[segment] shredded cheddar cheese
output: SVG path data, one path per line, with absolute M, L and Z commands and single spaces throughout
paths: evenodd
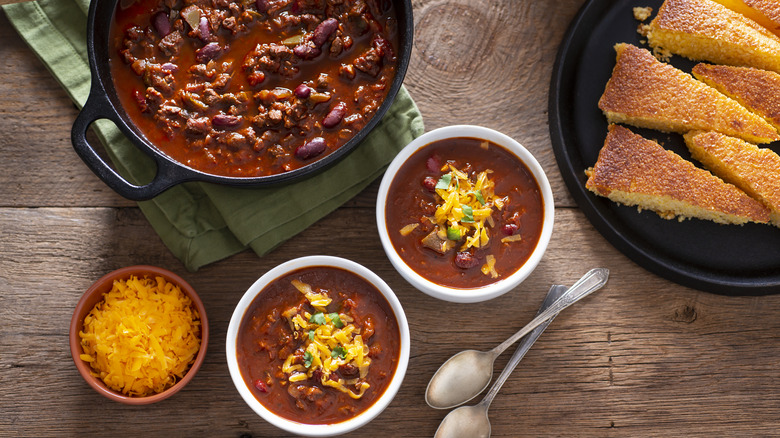
M 493 255 L 486 255 L 486 263 L 481 268 L 481 272 L 486 275 L 490 275 L 493 279 L 498 277 L 498 273 L 495 268 L 495 264 L 496 260 Z
M 490 238 L 486 222 L 491 217 L 494 208 L 499 209 L 503 206 L 503 201 L 495 202 L 498 198 L 494 192 L 494 182 L 487 176 L 493 172 L 487 169 L 479 174 L 475 182 L 469 179 L 468 175 L 448 163 L 445 168 L 450 170 L 439 181 L 436 187 L 436 194 L 442 199 L 443 203 L 439 204 L 434 215 L 434 222 L 443 230 L 447 230 L 448 236 L 452 240 L 466 239 L 459 251 L 466 250 L 472 247 L 479 248 L 488 244 Z
M 354 399 L 360 399 L 370 386 L 365 380 L 372 360 L 368 356 L 369 350 L 351 316 L 344 313 L 327 313 L 326 306 L 332 302 L 325 291 L 314 292 L 310 285 L 295 279 L 291 284 L 304 294 L 316 311 L 314 314 L 304 310 L 284 314 L 290 322 L 294 331 L 300 334 L 304 340 L 305 355 L 303 364 L 295 363 L 296 354 L 289 354 L 281 369 L 288 377 L 288 382 L 298 382 L 313 378 L 318 370 L 319 380 L 323 385 L 332 387 L 347 394 Z M 349 379 L 339 378 L 333 380 L 339 367 L 352 363 L 359 371 L 359 378 Z
M 509 236 L 508 236 L 501 239 L 502 244 L 503 243 L 507 243 L 511 242 L 520 241 L 522 240 L 522 236 L 519 234 L 514 234 Z
M 175 384 L 188 370 L 200 348 L 200 317 L 190 298 L 183 293 L 180 288 L 161 277 L 152 278 L 131 276 L 128 280 L 115 280 L 112 288 L 84 319 L 83 331 L 79 332 L 83 353 L 80 357 L 91 365 L 92 375 L 101 379 L 110 388 L 129 396 L 145 396 L 161 392 Z
M 403 236 L 407 236 L 408 235 L 415 229 L 419 226 L 419 222 L 415 224 L 409 224 L 405 226 L 400 230 L 400 234 Z
M 447 239 L 451 241 L 463 241 L 459 251 L 465 251 L 471 248 L 482 248 L 490 243 L 490 231 L 495 225 L 492 215 L 495 210 L 501 210 L 509 200 L 505 197 L 499 197 L 494 193 L 495 183 L 489 176 L 493 171 L 488 169 L 478 174 L 474 182 L 467 175 L 450 164 L 443 166 L 442 171 L 447 171 L 436 184 L 435 191 L 441 202 L 437 206 L 432 221 L 436 224 L 441 241 Z M 491 255 L 486 255 L 486 262 L 481 268 L 481 272 L 494 278 L 500 276 L 495 268 L 495 257 Z M 520 235 L 513 235 L 500 241 L 505 244 L 520 240 Z

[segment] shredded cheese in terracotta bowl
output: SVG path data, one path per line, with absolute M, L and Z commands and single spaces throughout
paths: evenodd
M 82 376 L 93 389 L 110 399 L 132 405 L 153 403 L 168 398 L 183 388 L 194 376 L 204 360 L 208 341 L 208 324 L 203 303 L 189 284 L 172 272 L 152 266 L 131 266 L 114 271 L 101 278 L 88 289 L 77 305 L 71 321 L 70 334 L 70 346 L 74 362 Z

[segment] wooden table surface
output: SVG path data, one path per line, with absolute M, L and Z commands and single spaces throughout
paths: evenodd
M 233 387 L 225 364 L 224 340 L 231 311 L 248 286 L 269 269 L 289 259 L 304 255 L 328 254 L 358 261 L 382 276 L 396 292 L 408 315 L 412 337 L 411 358 L 404 383 L 391 405 L 370 424 L 348 436 L 431 437 L 447 412 L 429 408 L 422 399 L 429 378 L 444 360 L 464 348 L 490 349 L 532 318 L 551 283 L 571 284 L 591 267 L 607 267 L 612 271 L 608 286 L 561 314 L 534 346 L 496 398 L 489 412 L 494 437 L 555 436 L 777 435 L 780 422 L 780 296 L 725 297 L 685 288 L 653 275 L 627 259 L 598 234 L 575 205 L 563 183 L 551 149 L 546 115 L 549 81 L 558 44 L 583 0 L 541 1 L 493 0 L 415 0 L 415 44 L 405 84 L 421 109 L 427 129 L 466 122 L 496 128 L 521 142 L 540 160 L 552 184 L 556 206 L 556 227 L 547 253 L 534 273 L 516 290 L 489 302 L 467 305 L 441 302 L 416 291 L 391 267 L 378 240 L 359 237 L 376 234 L 374 203 L 378 183 L 265 257 L 245 252 L 190 274 L 163 244 L 134 203 L 115 195 L 89 171 L 70 147 L 70 128 L 78 110 L 0 13 L 0 305 L 0 436 L 286 436 L 252 412 Z M 91 283 L 112 269 L 135 264 L 155 264 L 180 274 L 195 287 L 207 306 L 211 332 L 207 359 L 193 381 L 176 396 L 155 405 L 134 408 L 109 401 L 90 389 L 77 372 L 69 352 L 67 332 L 74 306 Z M 496 364 L 496 376 L 511 355 L 507 351 Z M 345 231 L 337 237 L 326 231 L 335 228 Z

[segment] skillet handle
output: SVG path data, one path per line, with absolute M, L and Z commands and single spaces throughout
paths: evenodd
M 152 156 L 157 165 L 157 172 L 153 180 L 145 185 L 135 185 L 121 176 L 106 162 L 100 157 L 93 146 L 87 141 L 86 134 L 87 130 L 92 123 L 100 119 L 109 119 L 119 126 L 119 122 L 112 115 L 114 111 L 106 97 L 98 93 L 91 92 L 86 103 L 78 115 L 72 127 L 71 138 L 74 149 L 87 166 L 107 185 L 116 192 L 125 198 L 136 201 L 148 200 L 158 195 L 169 188 L 188 179 L 180 168 L 158 154 Z M 138 141 L 130 136 L 130 140 L 137 146 Z

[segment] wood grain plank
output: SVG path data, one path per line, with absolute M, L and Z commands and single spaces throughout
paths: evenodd
M 310 254 L 329 254 L 357 260 L 379 274 L 395 290 L 407 312 L 412 335 L 412 355 L 406 380 L 392 405 L 370 425 L 350 436 L 376 435 L 406 437 L 432 435 L 445 413 L 426 407 L 422 397 L 429 377 L 446 358 L 464 348 L 489 349 L 531 319 L 551 280 L 569 285 L 592 266 L 608 266 L 612 273 L 609 285 L 559 316 L 533 348 L 499 394 L 490 413 L 495 437 L 545 435 L 613 436 L 701 434 L 713 430 L 727 430 L 731 433 L 773 434 L 780 392 L 778 340 L 780 297 L 726 298 L 679 287 L 644 271 L 620 255 L 589 227 L 577 210 L 559 209 L 556 232 L 546 255 L 536 271 L 517 290 L 489 302 L 469 305 L 440 302 L 416 291 L 394 271 L 375 239 L 364 239 L 376 232 L 371 208 L 340 209 L 262 259 L 247 252 L 189 274 L 165 248 L 136 208 L 1 208 L 0 215 L 2 254 L 0 271 L 0 383 L 5 395 L 0 400 L 0 435 L 67 434 L 71 431 L 151 435 L 223 435 L 284 436 L 249 410 L 233 387 L 226 368 L 223 339 L 234 305 L 253 281 L 273 266 L 294 257 Z M 69 354 L 66 334 L 72 311 L 82 292 L 95 280 L 113 268 L 146 262 L 178 272 L 197 289 L 207 307 L 212 335 L 207 360 L 192 383 L 175 397 L 151 407 L 135 408 L 105 401 L 79 378 Z M 352 224 L 337 241 L 361 241 L 361 245 L 339 245 L 326 233 L 344 223 Z M 499 358 L 497 374 L 509 356 Z
M 573 202 L 561 178 L 552 152 L 547 117 L 549 83 L 558 46 L 566 28 L 583 1 L 531 2 L 450 0 L 446 1 L 414 2 L 415 20 L 415 34 L 414 49 L 405 83 L 421 110 L 428 130 L 455 124 L 476 124 L 499 130 L 520 142 L 537 158 L 550 180 L 557 206 L 573 206 Z
M 67 95 L 12 27 L 4 12 L 0 12 L 0 67 L 0 93 L 3 97 L 3 103 L 0 107 L 0 148 L 3 152 L 3 158 L 0 162 L 0 206 L 131 206 L 135 203 L 123 199 L 102 183 L 84 164 L 73 150 L 70 139 L 71 126 L 77 114 L 77 109 Z

